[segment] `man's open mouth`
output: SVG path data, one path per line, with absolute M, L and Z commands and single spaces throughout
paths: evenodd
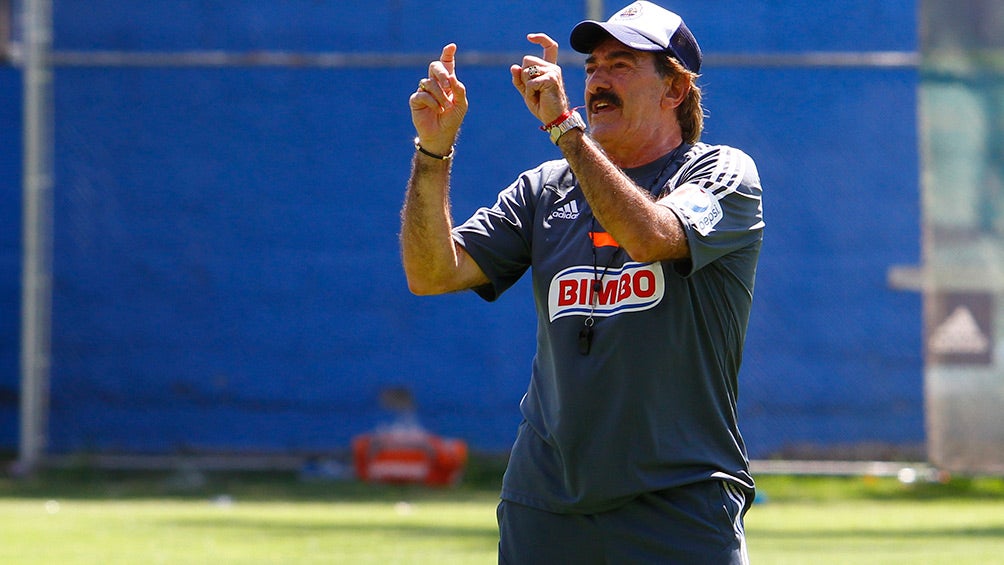
M 595 114 L 619 108 L 621 104 L 620 98 L 611 93 L 605 93 L 594 95 L 590 101 L 589 108 L 590 113 Z

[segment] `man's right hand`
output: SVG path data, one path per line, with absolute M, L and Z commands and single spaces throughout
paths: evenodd
M 440 59 L 430 63 L 428 77 L 420 80 L 418 90 L 411 95 L 409 101 L 413 122 L 422 147 L 431 152 L 443 155 L 449 154 L 455 141 L 468 108 L 468 103 L 465 86 L 456 78 L 455 65 L 456 44 L 450 43 L 443 48 Z

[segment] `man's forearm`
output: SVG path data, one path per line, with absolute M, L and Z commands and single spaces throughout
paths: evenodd
M 452 223 L 449 200 L 450 161 L 436 160 L 416 152 L 402 210 L 402 223 L 400 239 L 403 265 L 410 289 L 417 294 L 432 294 L 437 292 L 436 281 L 444 279 L 444 273 L 454 270 L 457 265 L 456 249 L 451 235 Z
M 685 233 L 676 215 L 669 209 L 657 204 L 615 165 L 610 160 L 596 142 L 583 132 L 576 129 L 568 132 L 561 137 L 558 144 L 570 166 L 573 170 L 596 219 L 629 255 L 633 260 L 647 262 L 688 257 L 689 251 Z

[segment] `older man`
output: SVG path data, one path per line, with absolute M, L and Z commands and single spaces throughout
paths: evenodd
M 557 58 L 558 44 L 544 34 L 529 34 L 528 40 L 542 47 L 542 57 L 528 56 L 511 68 L 512 82 L 565 158 L 525 171 L 488 206 L 457 227 L 452 223 L 448 195 L 453 148 L 468 105 L 466 91 L 456 74 L 455 45 L 447 45 L 410 98 L 417 148 L 402 213 L 402 257 L 410 289 L 418 295 L 470 289 L 492 301 L 531 268 L 538 317 L 537 349 L 499 504 L 499 563 L 746 563 L 743 518 L 755 489 L 737 419 L 738 376 L 763 231 L 760 179 L 752 159 L 735 148 L 699 143 L 704 116 L 697 79 L 703 57 L 695 39 L 679 16 L 649 2 L 634 2 L 604 22 L 584 21 L 571 30 L 571 47 L 586 54 L 585 110 L 590 128 L 569 104 Z

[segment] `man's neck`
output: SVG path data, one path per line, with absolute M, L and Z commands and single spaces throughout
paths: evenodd
M 613 163 L 622 169 L 635 168 L 651 162 L 667 154 L 681 145 L 683 141 L 682 136 L 678 134 L 668 136 L 647 142 L 640 143 L 635 140 L 628 140 L 623 144 L 614 144 L 609 147 L 603 146 L 604 151 Z

